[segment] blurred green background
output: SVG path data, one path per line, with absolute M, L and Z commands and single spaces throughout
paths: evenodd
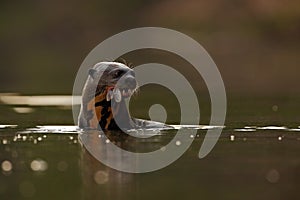
M 87 54 L 99 43 L 109 37 L 124 30 L 146 26 L 164 27 L 180 31 L 192 37 L 204 46 L 216 63 L 223 77 L 226 88 L 228 94 L 249 95 L 283 95 L 287 97 L 298 96 L 300 92 L 298 83 L 300 56 L 300 1 L 294 0 L 242 0 L 223 1 L 213 0 L 209 1 L 187 0 L 118 1 L 104 0 L 82 1 L 47 1 L 43 0 L 15 1 L 1 0 L 0 5 L 0 50 L 1 54 L 0 83 L 0 92 L 17 92 L 23 94 L 71 94 L 75 75 L 81 63 Z M 138 58 L 129 61 L 139 65 Z

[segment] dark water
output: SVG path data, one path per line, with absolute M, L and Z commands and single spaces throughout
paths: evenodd
M 258 101 L 237 101 L 229 105 L 229 111 L 226 125 L 218 142 L 212 151 L 203 159 L 198 158 L 199 149 L 206 133 L 206 128 L 197 130 L 197 135 L 189 148 L 180 158 L 170 165 L 158 171 L 140 174 L 123 173 L 103 165 L 92 156 L 79 141 L 77 128 L 72 125 L 73 121 L 70 107 L 66 105 L 56 106 L 34 105 L 36 106 L 3 104 L 0 107 L 1 114 L 0 121 L 2 125 L 8 124 L 17 126 L 0 126 L 0 199 L 135 199 L 276 199 L 299 199 L 300 177 L 300 123 L 297 117 L 295 104 L 289 102 L 285 104 L 280 101 L 272 102 L 267 99 Z M 130 149 L 141 148 L 138 150 L 147 150 L 159 148 L 169 142 L 177 132 L 173 130 L 164 130 L 158 135 L 144 140 L 126 141 L 119 141 Z M 186 128 L 186 132 L 192 131 Z M 284 108 L 284 112 L 280 111 Z

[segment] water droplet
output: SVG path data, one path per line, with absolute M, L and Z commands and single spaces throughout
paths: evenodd
M 110 142 L 109 138 L 108 140 L 107 138 L 105 142 L 108 144 Z
M 234 135 L 230 135 L 230 141 L 234 141 L 235 140 L 235 136 Z
M 194 138 L 195 136 L 194 135 L 190 135 L 190 138 Z
M 2 144 L 5 144 L 3 145 L 8 144 L 8 140 L 7 139 L 3 139 L 2 142 Z
M 43 160 L 39 159 L 34 160 L 32 161 L 30 166 L 33 171 L 43 171 L 47 170 L 48 166 L 47 162 Z
M 47 135 L 43 135 L 43 138 L 47 138 Z
M 174 143 L 178 146 L 180 146 L 181 145 L 181 141 L 178 140 Z
M 270 183 L 277 183 L 279 181 L 280 177 L 280 176 L 279 172 L 275 169 L 272 169 L 268 171 L 265 177 Z
M 42 137 L 38 137 L 37 139 L 38 141 L 42 141 Z
M 107 172 L 101 170 L 97 171 L 94 175 L 94 181 L 98 184 L 104 184 L 108 181 L 109 177 Z
M 278 111 L 278 106 L 277 105 L 273 105 L 272 108 L 273 111 L 276 112 Z
M 75 138 L 72 136 L 70 136 L 69 139 L 72 140 Z
M 284 138 L 281 136 L 279 136 L 278 139 L 280 141 Z
M 27 137 L 28 136 L 23 135 L 25 136 L 22 136 L 22 140 L 25 141 L 26 141 Z
M 37 139 L 34 139 L 33 143 L 36 144 L 37 144 Z
M 7 160 L 6 160 L 2 162 L 1 166 L 3 171 L 6 172 L 10 172 L 11 171 L 13 167 L 11 162 Z

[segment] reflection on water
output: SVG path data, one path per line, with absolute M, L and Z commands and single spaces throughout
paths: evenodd
M 145 138 L 154 136 L 159 135 L 165 135 L 162 133 L 169 131 L 174 132 L 172 131 L 181 129 L 188 130 L 204 130 L 218 129 L 222 128 L 227 132 L 255 132 L 259 131 L 265 133 L 271 133 L 267 131 L 275 131 L 294 132 L 296 133 L 300 131 L 300 126 L 297 126 L 297 128 L 290 128 L 286 126 L 245 126 L 241 128 L 235 128 L 223 126 L 198 125 L 169 125 L 173 129 L 167 128 L 160 128 L 152 129 L 154 128 L 144 129 L 136 129 L 128 130 L 131 136 L 146 135 Z M 51 134 L 56 133 L 70 133 L 77 134 L 81 133 L 80 129 L 76 126 L 70 125 L 39 125 L 32 128 L 26 128 L 25 130 L 21 130 L 17 131 L 18 135 L 15 137 L 20 137 L 20 134 L 33 133 L 47 133 Z M 0 129 L 16 128 L 18 125 L 0 125 Z M 97 137 L 101 137 L 102 132 L 97 132 Z M 253 138 L 258 136 L 256 134 L 252 134 Z M 247 135 L 251 138 L 251 134 Z M 270 134 L 271 137 L 274 134 Z M 223 137 L 224 135 L 220 137 Z M 91 132 L 94 133 L 96 132 Z M 271 132 L 274 133 L 276 132 Z
M 193 126 L 189 125 L 183 126 L 174 125 L 172 130 L 132 130 L 134 134 L 144 134 L 148 137 L 138 139 L 125 137 L 121 140 L 115 140 L 119 133 L 111 132 L 106 139 L 102 132 L 96 131 L 81 133 L 77 127 L 72 125 L 73 121 L 70 105 L 71 101 L 70 96 L 56 99 L 41 97 L 22 97 L 17 100 L 11 97 L 19 95 L 1 95 L 0 96 L 0 151 L 0 199 L 120 199 L 124 200 L 129 199 L 255 199 L 298 199 L 300 183 L 300 123 L 295 116 L 278 120 L 277 114 L 283 110 L 283 106 L 267 107 L 266 113 L 272 112 L 268 120 L 262 120 L 252 113 L 253 107 L 249 106 L 243 111 L 249 115 L 231 115 L 225 127 L 221 127 L 201 125 Z M 114 144 L 129 151 L 138 152 L 145 152 L 156 150 L 166 151 L 165 145 L 169 143 L 179 129 L 188 133 L 193 129 L 197 129 L 197 135 L 190 135 L 194 141 L 188 150 L 177 160 L 172 164 L 160 170 L 144 174 L 133 174 L 120 172 L 103 165 L 88 152 L 78 137 L 79 134 L 88 134 L 89 140 L 85 140 L 86 144 L 96 149 L 102 154 L 122 165 L 126 164 L 125 158 L 115 152 L 105 152 L 105 145 Z M 197 156 L 207 130 L 224 128 L 220 139 L 210 154 L 202 160 Z M 174 142 L 174 148 L 180 148 L 185 141 L 179 140 Z M 291 114 L 296 109 L 291 108 Z
M 19 125 L 0 125 L 0 128 L 15 128 Z
M 75 133 L 75 134 L 79 133 L 79 128 L 76 126 L 67 126 L 51 125 L 48 125 L 44 126 L 37 126 L 33 128 L 27 128 L 26 130 L 18 132 L 21 133 L 54 133 Z
M 167 167 L 155 172 L 144 174 L 133 174 L 120 172 L 104 165 L 96 159 L 77 141 L 79 132 L 76 126 L 38 126 L 21 130 L 14 125 L 1 125 L 0 140 L 0 162 L 1 166 L 0 183 L 0 199 L 21 199 L 25 198 L 36 199 L 150 199 L 157 197 L 179 199 L 185 198 L 192 199 L 199 197 L 206 199 L 231 199 L 235 197 L 239 199 L 280 199 L 281 194 L 291 197 L 297 196 L 300 182 L 300 163 L 299 140 L 300 136 L 298 132 L 273 126 L 257 127 L 226 128 L 216 146 L 210 154 L 202 160 L 198 159 L 197 154 L 206 131 L 199 129 L 193 144 L 179 160 Z M 123 148 L 134 151 L 146 151 L 159 148 L 163 151 L 163 145 L 171 140 L 176 132 L 168 130 L 162 130 L 160 134 L 156 134 L 152 137 L 138 140 L 126 139 L 119 141 L 110 141 Z M 105 146 L 107 142 L 99 131 L 84 132 L 90 136 L 89 144 L 120 164 L 126 164 L 126 158 L 112 152 L 105 152 Z M 244 131 L 239 131 L 239 129 L 256 129 L 252 132 Z M 182 141 L 177 141 L 176 145 L 180 146 Z M 181 127 L 188 131 L 191 127 Z M 147 132 L 151 134 L 151 130 Z
M 81 154 L 81 176 L 83 183 L 82 195 L 83 199 L 136 199 L 134 193 L 137 188 L 137 186 L 134 179 L 135 175 L 128 173 L 119 172 L 104 165 L 97 160 L 83 147 Z M 111 151 L 109 154 L 111 159 L 118 160 L 122 165 L 122 157 L 117 155 L 113 155 Z
M 67 185 L 71 188 L 75 188 L 80 189 L 81 182 L 79 176 L 78 160 L 79 156 L 77 139 L 76 135 L 68 133 L 61 134 L 45 133 L 22 133 L 26 131 L 15 127 L 6 126 L 6 128 L 2 128 L 0 132 L 0 164 L 1 168 L 0 181 L 0 199 L 22 199 L 26 198 L 35 199 L 75 199 L 79 196 L 77 191 L 75 195 L 70 189 L 64 189 L 65 185 Z
M 199 197 L 206 199 L 231 199 L 235 197 L 239 199 L 279 199 L 282 194 L 292 198 L 298 196 L 298 189 L 300 185 L 300 162 L 299 155 L 300 136 L 297 131 L 293 132 L 287 128 L 257 128 L 252 132 L 237 131 L 233 128 L 225 129 L 217 145 L 207 157 L 201 160 L 196 157 L 206 131 L 199 129 L 193 144 L 179 160 L 167 167 L 155 172 L 143 174 L 133 174 L 120 172 L 104 165 L 94 158 L 77 139 L 79 133 L 76 126 L 39 126 L 31 128 L 19 129 L 15 126 L 1 125 L 0 146 L 0 163 L 1 167 L 0 182 L 0 199 L 21 199 L 25 198 L 36 199 L 151 199 L 155 198 L 192 199 Z M 163 149 L 163 145 L 170 141 L 176 132 L 168 130 L 164 130 L 150 138 L 140 140 L 126 139 L 119 141 L 110 141 L 125 149 L 132 150 L 146 151 L 159 148 Z M 106 140 L 103 140 L 103 133 L 96 131 L 82 133 L 90 136 L 89 144 L 120 164 L 126 164 L 126 158 L 119 154 L 105 151 Z M 177 141 L 176 145 L 180 146 L 182 141 Z M 185 127 L 185 132 L 190 130 Z M 251 127 L 242 127 L 246 129 Z
M 72 96 L 70 95 L 49 95 L 37 96 L 39 95 L 31 96 L 23 96 L 16 94 L 1 94 L 0 92 L 0 103 L 11 105 L 18 105 L 37 106 L 60 106 L 58 105 L 65 106 L 71 106 L 72 104 Z M 79 96 L 74 96 L 74 104 L 80 104 L 81 97 Z

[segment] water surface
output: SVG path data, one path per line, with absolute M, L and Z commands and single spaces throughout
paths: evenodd
M 283 107 L 279 105 L 276 112 L 273 103 L 265 100 L 271 106 L 266 106 L 260 102 L 244 102 L 239 111 L 242 115 L 234 114 L 235 110 L 231 109 L 221 137 L 213 150 L 203 159 L 198 159 L 198 153 L 208 128 L 217 128 L 205 125 L 197 128 L 197 134 L 190 148 L 174 163 L 158 171 L 142 174 L 133 174 L 120 172 L 104 165 L 98 161 L 87 151 L 78 138 L 79 132 L 73 124 L 71 109 L 69 103 L 55 106 L 51 105 L 5 104 L 0 105 L 1 116 L 0 133 L 0 199 L 276 199 L 297 199 L 299 195 L 300 179 L 300 124 L 293 108 L 289 111 L 289 115 L 282 112 L 280 116 L 290 116 L 281 120 L 277 115 Z M 132 151 L 143 152 L 158 149 L 170 142 L 176 133 L 176 130 L 163 130 L 152 137 L 137 140 L 127 139 L 119 141 L 118 145 Z M 110 153 L 110 159 L 116 159 L 122 164 L 122 157 Z M 257 107 L 262 114 L 255 115 L 253 110 Z M 185 132 L 191 131 L 191 127 L 183 127 Z M 239 108 L 240 100 L 233 105 Z M 294 108 L 290 103 L 285 107 Z M 267 116 L 263 121 L 261 116 Z M 102 133 L 97 133 L 99 139 Z

